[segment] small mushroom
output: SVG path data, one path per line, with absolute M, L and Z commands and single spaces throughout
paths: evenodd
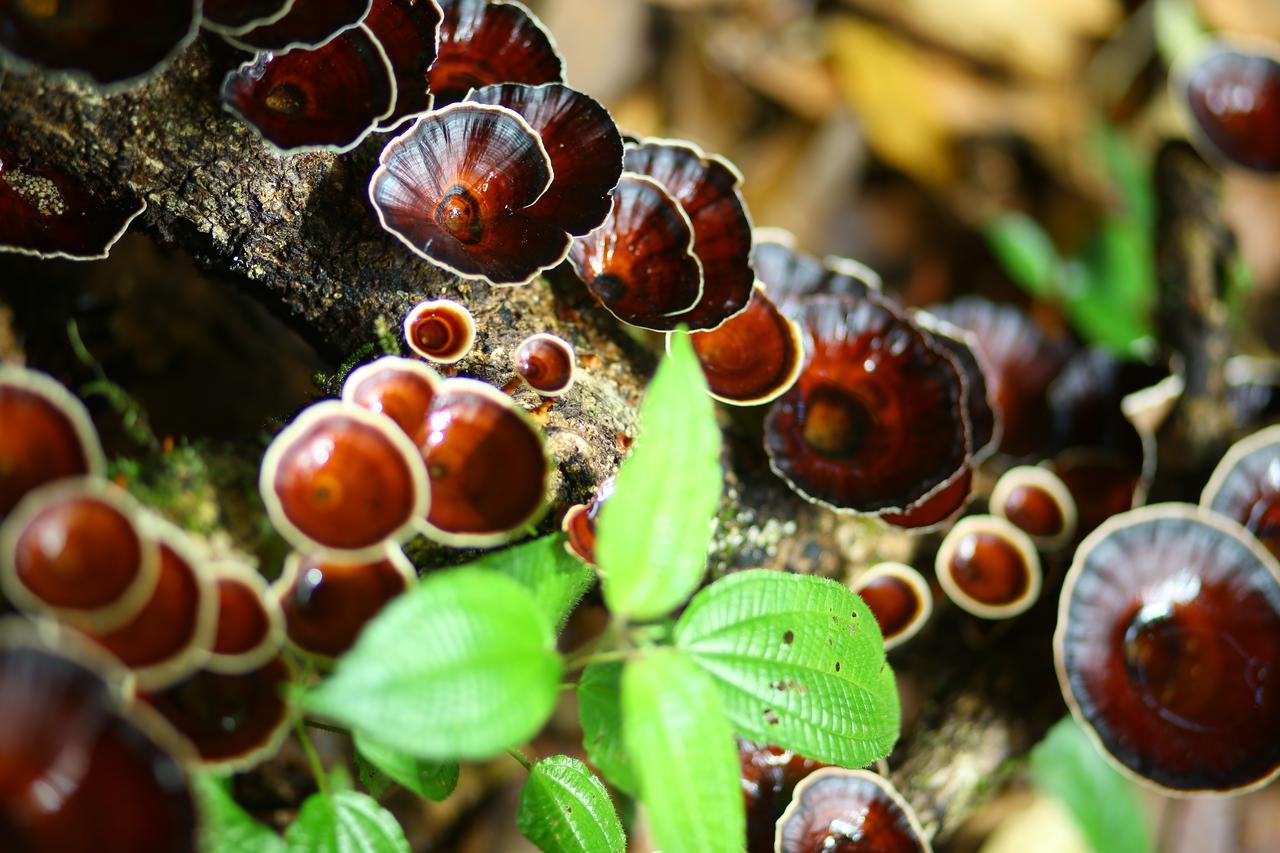
M 20 159 L 0 148 L 0 253 L 9 252 L 33 256 L 38 258 L 83 261 L 105 259 L 112 247 L 146 208 L 146 202 L 129 196 L 108 200 L 97 196 L 62 172 L 48 165 L 36 165 Z
M 788 316 L 808 297 L 819 294 L 862 297 L 881 289 L 880 275 L 864 265 L 846 258 L 829 258 L 824 261 L 796 250 L 794 237 L 790 232 L 776 228 L 756 228 L 752 262 L 758 279 L 765 284 L 771 297 Z
M 519 344 L 514 359 L 515 373 L 532 388 L 544 397 L 556 397 L 567 393 L 574 383 L 577 371 L 574 347 L 562 338 L 544 333 L 529 336 Z
M 378 130 L 392 130 L 408 117 L 432 109 L 433 99 L 426 83 L 429 68 L 435 60 L 439 31 L 443 13 L 436 0 L 373 0 L 373 4 L 363 23 L 386 52 L 396 83 L 395 106 L 391 114 L 377 123 Z
M 696 306 L 703 292 L 702 265 L 694 253 L 694 230 L 684 209 L 656 180 L 624 172 L 614 191 L 611 211 L 603 224 L 585 236 L 574 239 L 568 258 L 578 278 L 606 309 L 624 323 L 656 331 L 671 331 L 681 324 L 678 316 Z
M 972 615 L 992 620 L 1013 618 L 1029 609 L 1039 597 L 1042 583 L 1041 563 L 1033 542 L 1024 532 L 1003 518 L 976 515 L 965 517 L 955 524 L 943 540 L 935 557 L 935 572 L 942 589 L 955 604 Z
M 500 544 L 522 536 L 544 511 L 550 466 L 541 432 L 526 412 L 507 395 L 482 382 L 469 379 L 447 379 L 441 384 L 428 416 L 428 440 L 421 450 L 429 474 L 431 497 L 429 512 L 424 513 L 427 537 L 454 547 L 485 547 Z
M 918 324 L 933 335 L 934 342 L 953 356 L 966 382 L 966 409 L 971 429 L 972 459 L 971 466 L 976 467 L 996 452 L 1002 437 L 1002 426 L 992 401 L 987 377 L 991 369 L 985 365 L 975 334 L 937 318 L 925 311 L 914 311 L 911 316 Z
M 227 75 L 221 88 L 225 107 L 243 119 L 273 149 L 285 155 L 314 151 L 349 152 L 392 113 L 397 101 L 397 85 L 388 56 L 368 29 L 361 25 L 340 34 L 319 47 L 294 49 L 283 53 L 262 52 Z
M 903 513 L 885 513 L 879 516 L 881 520 L 896 527 L 918 534 L 938 530 L 954 518 L 966 507 L 973 495 L 974 473 L 971 466 L 966 465 L 965 470 L 949 484 L 912 508 Z
M 774 745 L 762 745 L 738 738 L 737 742 L 740 765 L 740 781 L 745 801 L 747 826 L 747 853 L 773 853 L 777 820 L 790 802 L 796 785 L 814 771 L 827 765 Z
M 564 81 L 564 68 L 553 37 L 537 17 L 522 4 L 508 0 L 440 0 L 444 15 L 440 31 L 437 57 L 428 74 L 430 89 L 440 104 L 461 101 L 471 89 L 493 84 L 511 82 L 532 85 Z
M 1083 536 L 1095 529 L 1107 519 L 1143 503 L 1146 495 L 1146 483 L 1140 462 L 1119 451 L 1105 448 L 1072 448 L 1057 454 L 1048 461 L 1048 467 L 1068 489 L 1077 508 L 1077 536 Z
M 1280 558 L 1280 426 L 1272 426 L 1259 431 L 1238 442 L 1229 449 L 1215 469 L 1201 496 L 1200 505 L 1240 523 L 1274 555 Z
M 1017 466 L 1003 473 L 993 488 L 989 502 L 993 514 L 1005 519 L 1029 535 L 1037 545 L 1047 548 L 1057 547 L 1069 542 L 1076 530 L 1077 511 L 1075 501 L 1066 485 L 1049 468 L 1034 466 Z
M 372 561 L 354 563 L 333 561 L 321 556 L 307 556 L 294 552 L 287 558 L 282 576 L 273 584 L 273 592 L 283 612 L 288 640 L 295 647 L 307 653 L 328 658 L 336 657 L 350 648 L 365 625 L 389 602 L 418 579 L 413 567 L 398 546 L 389 545 L 382 557 Z
M 895 562 L 883 562 L 873 566 L 860 576 L 853 585 L 853 589 L 865 602 L 875 618 L 883 636 L 885 651 L 893 649 L 915 636 L 927 622 L 932 612 L 932 595 L 928 584 L 918 571 L 906 564 Z
M 78 0 L 72 3 L 55 0 L 3 0 L 0 4 L 0 58 L 21 68 L 30 66 L 65 74 L 113 93 L 158 74 L 195 36 L 199 24 L 198 0 L 135 0 L 126 4 L 113 0 Z
M 284 619 L 277 600 L 270 592 L 262 576 L 252 567 L 237 561 L 223 560 L 206 566 L 216 581 L 217 606 L 215 635 L 205 669 L 218 674 L 241 674 L 257 669 L 278 654 L 284 642 Z
M 765 421 L 765 446 L 772 469 L 806 499 L 843 511 L 867 514 L 902 513 L 924 502 L 965 474 L 969 456 L 969 431 L 964 404 L 964 383 L 953 358 L 887 300 L 871 295 L 865 297 L 809 296 L 796 315 L 806 340 L 806 363 L 795 385 L 774 403 Z
M 814 771 L 796 786 L 791 803 L 777 823 L 775 842 L 776 853 L 823 853 L 827 851 L 864 851 L 868 853 L 911 852 L 930 853 L 931 847 L 913 810 L 886 778 L 869 771 L 830 767 Z
M 365 18 L 371 7 L 371 0 L 294 0 L 284 15 L 269 23 L 226 37 L 231 43 L 250 51 L 269 51 L 279 54 L 297 48 L 315 48 L 323 45 L 338 35 L 350 30 Z
M 224 35 L 238 35 L 277 22 L 291 10 L 295 0 L 201 0 L 201 26 L 208 30 Z
M 1193 140 L 1214 159 L 1239 167 L 1267 174 L 1280 173 L 1280 57 L 1273 45 L 1260 43 L 1235 43 L 1219 40 L 1214 41 L 1179 64 L 1169 79 L 1174 101 L 1181 105 L 1190 118 Z
M 406 343 L 414 353 L 431 362 L 442 364 L 454 364 L 469 354 L 474 344 L 475 334 L 474 318 L 466 307 L 452 300 L 438 299 L 419 302 L 406 316 L 403 323 L 403 332 Z
M 285 539 L 298 550 L 322 550 L 353 559 L 376 555 L 387 540 L 401 541 L 413 534 L 416 520 L 426 516 L 429 504 L 426 473 L 418 449 L 391 418 L 336 401 L 325 401 L 308 408 L 276 437 L 265 454 L 258 483 L 270 518 Z
M 105 458 L 94 426 L 84 405 L 60 384 L 47 375 L 16 365 L 0 364 L 0 520 L 25 496 L 37 487 L 61 478 L 79 475 L 100 475 L 105 469 Z
M 746 308 L 753 295 L 756 276 L 751 264 L 752 225 L 746 205 L 738 189 L 743 177 L 734 165 L 719 155 L 708 155 L 694 144 L 681 140 L 646 139 L 627 146 L 624 162 L 627 172 L 645 176 L 657 181 L 680 205 L 690 221 L 694 236 L 693 252 L 702 266 L 703 290 L 696 303 L 678 316 L 677 321 L 694 331 L 711 330 Z
M 1064 581 L 1054 642 L 1055 660 L 1062 692 L 1075 717 L 1123 772 L 1163 792 L 1177 795 L 1238 793 L 1260 787 L 1280 774 L 1280 696 L 1271 677 L 1280 652 L 1280 565 L 1239 524 L 1202 508 L 1184 504 L 1162 504 L 1131 511 L 1110 519 L 1084 540 Z
M 354 370 L 345 381 L 342 390 L 342 401 L 374 413 L 389 416 L 418 448 L 427 441 L 427 416 L 433 399 L 442 380 L 433 369 L 418 361 L 394 356 L 386 356 Z
M 124 625 L 138 614 L 153 593 L 159 576 L 159 548 L 140 532 L 138 524 L 142 510 L 127 493 L 107 481 L 91 477 L 75 477 L 56 481 L 32 491 L 16 506 L 0 529 L 0 587 L 11 603 L 28 611 L 50 614 L 69 625 L 98 632 L 109 631 Z
M 787 391 L 796 382 L 803 364 L 803 344 L 799 327 L 781 313 L 768 296 L 763 285 L 757 284 L 748 306 L 712 330 L 691 333 L 690 339 L 713 397 L 730 405 L 753 406 L 768 403 Z
M 598 486 L 592 498 L 588 503 L 571 506 L 567 511 L 562 521 L 561 528 L 566 536 L 565 548 L 570 553 L 592 566 L 597 565 L 595 553 L 596 533 L 596 526 L 601 508 L 613 491 L 614 479 L 610 477 Z

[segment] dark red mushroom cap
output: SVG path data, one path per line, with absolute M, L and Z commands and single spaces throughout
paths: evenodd
M 37 641 L 28 625 L 8 624 L 0 636 L 0 812 L 6 851 L 100 851 L 114 853 L 157 850 L 195 853 L 197 837 L 197 817 L 188 778 L 179 758 L 144 718 L 123 709 L 123 699 L 108 682 L 121 677 L 105 662 Z
M 992 513 L 1007 520 L 1026 533 L 1041 547 L 1056 547 L 1068 542 L 1076 532 L 1077 510 L 1075 501 L 1065 483 L 1048 468 L 1036 466 L 1016 466 L 1002 474 L 993 488 L 989 502 Z
M 416 520 L 426 515 L 429 503 L 426 475 L 418 449 L 391 418 L 333 400 L 310 406 L 273 440 L 265 455 L 258 482 L 271 521 L 293 547 L 310 551 L 327 551 L 354 559 L 377 554 L 386 540 L 401 540 L 413 534 Z
M 424 114 L 408 131 L 392 140 L 384 149 L 368 190 L 382 226 L 429 262 L 456 275 L 502 285 L 523 285 L 562 261 L 569 251 L 570 237 L 559 223 L 535 215 L 530 209 L 552 185 L 553 172 L 550 159 L 537 132 L 520 115 L 504 107 L 465 102 Z
M 241 117 L 268 145 L 285 154 L 319 151 L 345 152 L 354 147 L 391 114 L 397 99 L 396 84 L 387 54 L 366 27 L 358 26 L 315 48 L 300 48 L 277 54 L 265 51 L 226 76 L 221 93 L 226 107 Z
M 623 166 L 623 140 L 611 116 L 601 104 L 584 94 L 559 83 L 549 83 L 537 86 L 512 83 L 484 87 L 471 92 L 466 101 L 506 107 L 521 115 L 538 134 L 550 159 L 554 178 L 546 193 L 529 208 L 528 215 L 555 222 L 571 235 L 583 236 L 601 224 L 611 209 L 611 194 L 621 175 Z
M 775 844 L 778 853 L 823 853 L 830 851 L 880 853 L 928 853 L 931 847 L 912 808 L 885 778 L 867 770 L 851 770 L 832 767 L 816 770 L 796 786 L 791 803 L 778 821 Z
M 863 297 L 880 289 L 881 283 L 879 276 L 871 269 L 857 262 L 842 258 L 828 258 L 825 262 L 795 249 L 795 237 L 781 228 L 756 228 L 752 261 L 758 279 L 765 284 L 771 296 L 784 312 L 789 313 L 807 297 L 818 294 Z
M 656 180 L 624 172 L 614 191 L 612 209 L 602 225 L 587 235 L 574 239 L 568 258 L 577 276 L 608 311 L 625 323 L 656 331 L 671 331 L 681 324 L 679 316 L 697 304 L 703 292 L 702 266 L 693 251 L 694 233 L 688 217 L 677 201 Z
M 213 644 L 218 616 L 218 593 L 213 577 L 202 565 L 200 556 L 182 531 L 151 516 L 143 518 L 143 533 L 158 542 L 160 552 L 159 575 L 154 591 L 142 609 L 127 623 L 113 631 L 87 634 L 90 639 L 117 658 L 132 671 L 139 689 L 154 690 L 171 684 L 191 674 L 206 662 Z
M 515 371 L 527 384 L 541 395 L 551 397 L 563 395 L 572 387 L 577 373 L 575 350 L 570 343 L 559 337 L 544 333 L 530 336 L 520 343 L 515 354 Z
M 916 311 L 911 315 L 917 323 L 932 334 L 935 342 L 953 356 L 966 382 L 966 409 L 971 429 L 972 465 L 977 466 L 995 453 L 1002 437 L 1002 427 L 992 401 L 987 376 L 990 370 L 984 362 L 980 347 L 973 333 L 937 318 L 925 311 Z
M 258 668 L 278 654 L 284 642 L 284 620 L 279 604 L 260 574 L 252 567 L 236 561 L 224 560 L 207 565 L 207 571 L 215 577 L 217 598 L 216 627 L 210 654 L 204 668 L 220 674 L 241 674 Z
M 431 505 L 426 517 L 426 535 L 437 542 L 458 547 L 482 547 L 500 544 L 521 536 L 543 513 L 550 467 L 541 431 L 525 411 L 507 395 L 482 382 L 468 379 L 447 379 L 442 384 L 429 413 L 429 438 L 422 451 L 430 479 Z
M 114 0 L 78 0 L 72 3 L 55 0 L 0 0 L 0 57 L 20 67 L 30 65 L 46 70 L 62 72 L 115 92 L 156 73 L 194 38 L 198 25 L 197 0 L 137 0 L 125 4 Z
M 1201 496 L 1200 505 L 1240 523 L 1274 555 L 1280 558 L 1280 426 L 1274 426 L 1256 432 L 1233 445 L 1218 464 Z
M 185 680 L 163 690 L 139 695 L 139 700 L 154 709 L 176 734 L 188 742 L 202 765 L 226 772 L 248 769 L 275 755 L 288 733 L 290 718 L 285 692 L 291 678 L 290 669 L 282 657 L 276 656 L 259 668 L 243 674 L 222 674 L 201 670 Z
M 795 383 L 803 364 L 803 344 L 799 327 L 784 316 L 769 298 L 762 285 L 758 284 L 747 307 L 712 330 L 692 333 L 690 339 L 713 397 L 731 405 L 752 406 L 767 403 L 784 393 Z
M 286 13 L 274 21 L 228 37 L 228 41 L 248 50 L 280 53 L 296 48 L 310 48 L 319 47 L 334 37 L 351 29 L 364 19 L 370 10 L 372 0 L 293 0 Z
M 973 494 L 974 474 L 972 466 L 966 466 L 964 472 L 930 497 L 903 513 L 885 513 L 880 516 L 881 520 L 896 527 L 915 533 L 925 533 L 939 529 L 956 516 L 969 502 Z
M 1105 448 L 1072 448 L 1055 455 L 1048 463 L 1049 467 L 1068 489 L 1077 508 L 1077 536 L 1083 536 L 1095 529 L 1107 519 L 1142 504 L 1146 496 L 1146 485 L 1140 462 L 1117 450 Z
M 273 591 L 284 614 L 286 631 L 290 644 L 304 652 L 324 657 L 336 657 L 350 648 L 365 625 L 389 602 L 417 580 L 413 566 L 397 546 L 389 545 L 383 557 L 376 560 L 354 563 L 332 561 L 322 556 L 307 556 L 294 552 L 286 561 L 283 574 L 273 585 Z
M 201 25 L 206 29 L 226 35 L 238 35 L 259 27 L 274 23 L 284 17 L 291 9 L 296 0 L 201 0 Z
M 679 321 L 694 331 L 713 329 L 745 308 L 752 297 L 756 276 L 751 264 L 752 225 L 746 205 L 738 189 L 743 177 L 735 166 L 718 155 L 708 155 L 692 143 L 674 140 L 649 139 L 627 147 L 624 163 L 627 171 L 653 178 L 678 202 L 689 218 L 695 237 L 693 249 L 702 266 L 704 284 L 701 296 L 693 307 L 679 315 Z
M 386 356 L 354 370 L 343 384 L 342 401 L 376 413 L 386 415 L 392 419 L 417 447 L 421 447 L 427 440 L 427 417 L 431 403 L 442 380 L 434 370 L 418 361 L 392 356 Z
M 964 297 L 951 303 L 931 307 L 928 313 L 972 333 L 984 364 L 989 396 L 1003 427 L 999 450 L 1015 456 L 1030 455 L 1042 450 L 1049 436 L 1050 416 L 1047 401 L 1049 386 L 1063 366 L 1066 357 L 1062 348 L 1050 341 L 1024 313 L 1012 306 L 994 304 L 978 297 Z
M 865 602 L 875 618 L 883 636 L 886 651 L 895 648 L 915 636 L 927 622 L 932 612 L 932 595 L 927 582 L 912 566 L 896 562 L 883 562 L 871 567 L 854 582 L 853 589 Z
M 1280 173 L 1280 59 L 1272 46 L 1237 44 L 1217 41 L 1187 59 L 1170 78 L 1175 101 L 1183 106 L 1191 120 L 1193 139 L 1213 157 L 1237 166 L 1265 173 Z
M 1007 619 L 1023 613 L 1039 599 L 1042 583 L 1041 563 L 1033 542 L 1024 532 L 1001 517 L 974 515 L 963 518 L 954 525 L 943 540 L 935 557 L 935 574 L 943 590 L 952 601 L 968 613 L 984 619 Z
M 132 198 L 109 200 L 98 197 L 57 169 L 23 162 L 0 148 L 0 253 L 11 252 L 43 258 L 59 258 L 73 260 L 96 260 L 106 258 L 111 248 L 146 207 L 146 202 Z
M 444 14 L 437 57 L 428 74 L 430 89 L 440 103 L 458 102 L 472 89 L 498 83 L 512 82 L 533 85 L 564 81 L 564 68 L 553 37 L 534 14 L 521 4 L 507 0 L 440 0 Z
M 1148 784 L 1176 794 L 1237 792 L 1258 787 L 1280 774 L 1280 688 L 1273 676 L 1280 651 L 1280 566 L 1239 524 L 1202 508 L 1183 504 L 1162 504 L 1135 510 L 1110 519 L 1082 542 L 1063 584 L 1055 642 L 1055 659 L 1063 694 L 1076 717 L 1122 770 Z
M 0 529 L 0 586 L 10 602 L 25 610 L 52 614 L 69 625 L 96 631 L 112 630 L 130 621 L 142 608 L 154 590 L 160 570 L 157 544 L 141 534 L 138 523 L 142 510 L 128 494 L 105 480 L 89 477 L 61 479 L 33 491 L 17 505 Z
M 378 123 L 378 130 L 391 130 L 407 117 L 431 109 L 434 102 L 427 85 L 427 73 L 435 59 L 442 12 L 437 0 L 375 0 L 363 22 L 386 52 L 395 77 L 397 93 L 395 107 L 391 115 Z
M 37 487 L 61 478 L 79 475 L 100 474 L 105 470 L 105 460 L 97 434 L 87 411 L 81 402 L 56 381 L 44 374 L 15 365 L 0 364 L 0 520 L 26 495 Z
M 430 361 L 443 364 L 453 364 L 465 357 L 472 349 L 475 337 L 475 325 L 473 317 L 466 307 L 452 300 L 441 299 L 421 301 L 407 314 L 403 323 L 403 333 L 407 344 L 414 353 Z
M 740 764 L 740 781 L 745 801 L 747 825 L 747 853 L 773 853 L 777 821 L 790 802 L 796 785 L 809 774 L 827 765 L 774 745 L 763 745 L 741 739 L 737 740 Z
M 806 499 L 840 510 L 871 514 L 900 513 L 927 499 L 965 473 L 969 452 L 963 380 L 952 358 L 895 307 L 880 298 L 813 296 L 799 309 L 798 319 L 805 336 L 807 361 L 795 385 L 775 402 L 765 422 L 765 445 L 772 468 Z
M 596 526 L 601 508 L 613 491 L 614 480 L 611 476 L 599 486 L 589 503 L 572 506 L 567 510 L 560 527 L 566 536 L 565 548 L 571 554 L 591 565 L 596 565 L 595 547 L 596 539 Z

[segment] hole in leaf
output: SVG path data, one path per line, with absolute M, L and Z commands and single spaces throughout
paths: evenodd
M 764 717 L 767 723 L 771 725 L 779 725 L 780 719 L 773 710 L 766 708 L 764 711 Z
M 788 645 L 792 644 L 794 640 L 794 631 L 789 630 L 784 633 L 783 638 L 783 642 Z

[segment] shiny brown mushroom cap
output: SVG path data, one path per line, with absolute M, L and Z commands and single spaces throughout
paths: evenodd
M 932 612 L 932 595 L 927 582 L 912 566 L 895 562 L 882 562 L 873 566 L 857 578 L 852 587 L 867 605 L 881 630 L 886 651 L 895 648 L 915 636 L 926 624 Z
M 511 0 L 440 0 L 444 15 L 439 36 L 438 55 L 428 74 L 429 87 L 439 103 L 446 104 L 461 100 L 470 90 L 492 84 L 512 82 L 533 85 L 564 81 L 564 67 L 553 37 L 536 16 L 522 4 Z
M 390 115 L 378 122 L 378 130 L 392 130 L 407 118 L 432 108 L 433 98 L 425 82 L 430 68 L 435 61 L 440 27 L 443 13 L 436 0 L 375 0 L 363 23 L 386 53 L 396 84 L 395 106 Z
M 514 367 L 516 374 L 541 395 L 550 397 L 563 395 L 573 386 L 577 372 L 575 351 L 572 345 L 560 337 L 544 333 L 538 333 L 528 337 L 519 344 L 514 357 Z
M 241 674 L 258 668 L 278 654 L 284 642 L 284 619 L 277 600 L 258 571 L 251 566 L 238 561 L 221 560 L 206 566 L 215 579 L 218 603 L 213 643 L 204 669 L 218 674 Z
M 967 516 L 956 523 L 943 539 L 935 558 L 935 573 L 942 588 L 950 599 L 968 613 L 986 619 L 1008 619 L 1023 613 L 1039 599 L 1042 583 L 1042 570 L 1038 553 L 1028 535 L 1003 518 L 992 516 Z
M 1280 173 L 1280 56 L 1273 45 L 1259 41 L 1251 43 L 1220 41 L 1212 42 L 1179 64 L 1169 79 L 1174 99 L 1191 118 L 1193 140 L 1213 158 L 1235 166 L 1268 174 Z
M 745 800 L 747 827 L 747 853 L 772 853 L 777 821 L 791 801 L 794 789 L 799 782 L 814 771 L 827 765 L 774 745 L 756 743 L 739 738 L 737 742 L 740 766 L 740 782 Z
M 201 26 L 206 29 L 226 35 L 236 35 L 281 20 L 291 9 L 297 0 L 201 0 Z
M 1216 467 L 1201 496 L 1200 505 L 1236 521 L 1252 533 L 1273 555 L 1280 557 L 1280 426 L 1272 426 L 1259 431 L 1239 441 L 1230 448 Z
M 1048 468 L 1036 466 L 1017 466 L 1004 472 L 993 487 L 989 502 L 993 514 L 1007 520 L 1026 533 L 1039 545 L 1047 547 L 1059 546 L 1069 541 L 1076 532 L 1077 510 L 1075 500 L 1065 483 Z
M 1280 654 L 1280 565 L 1239 524 L 1202 508 L 1185 504 L 1160 504 L 1127 512 L 1110 519 L 1084 540 L 1064 581 L 1054 642 L 1055 661 L 1063 695 L 1076 718 L 1120 769 L 1138 780 L 1172 794 L 1233 793 L 1257 788 L 1280 774 L 1280 685 L 1270 675 Z
M 852 770 L 832 767 L 816 770 L 797 785 L 790 805 L 778 821 L 775 842 L 776 853 L 929 853 L 931 847 L 913 810 L 890 783 L 880 775 L 866 770 Z
M 422 300 L 406 315 L 403 325 L 404 339 L 412 351 L 423 358 L 441 364 L 453 364 L 465 357 L 472 349 L 475 337 L 475 323 L 470 311 L 458 302 L 446 299 Z
M 954 518 L 966 507 L 973 496 L 974 474 L 972 466 L 967 466 L 962 474 L 928 498 L 902 513 L 884 513 L 880 515 L 881 520 L 893 526 L 914 533 L 924 533 L 938 530 Z
M 825 261 L 796 250 L 794 236 L 785 230 L 776 228 L 756 228 L 752 262 L 758 279 L 765 284 L 771 296 L 784 312 L 790 315 L 807 297 L 820 294 L 861 298 L 881 289 L 880 276 L 864 265 L 844 258 L 830 258 Z
M 417 447 L 421 447 L 427 440 L 427 417 L 431 403 L 442 380 L 433 369 L 418 361 L 394 356 L 385 356 L 354 370 L 343 383 L 342 396 L 344 402 L 392 419 Z
M 372 0 L 293 0 L 285 14 L 270 22 L 227 37 L 228 41 L 247 50 L 283 53 L 296 48 L 314 48 L 322 46 L 333 38 L 352 29 L 368 15 Z

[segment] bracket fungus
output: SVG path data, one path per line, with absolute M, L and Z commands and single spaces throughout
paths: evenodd
M 397 102 L 396 80 L 386 52 L 367 28 L 360 24 L 316 48 L 297 48 L 281 53 L 263 52 L 227 75 L 221 88 L 224 105 L 248 124 L 272 148 L 283 155 L 314 151 L 340 152 L 350 151 L 392 114 Z
M 991 369 L 985 365 L 977 339 L 973 333 L 935 317 L 927 312 L 918 310 L 911 313 L 912 319 L 933 336 L 933 341 L 953 356 L 966 384 L 966 411 L 971 433 L 971 466 L 975 468 L 996 452 L 1002 436 L 1002 424 L 993 404 L 987 377 Z
M 389 416 L 411 440 L 419 448 L 427 441 L 427 416 L 442 379 L 434 370 L 420 362 L 395 356 L 386 356 L 354 370 L 343 384 L 342 395 L 343 401 L 374 413 Z
M 1029 535 L 1038 546 L 1047 548 L 1058 547 L 1070 541 L 1076 530 L 1077 508 L 1070 491 L 1060 478 L 1047 468 L 1035 466 L 1017 466 L 1003 473 L 993 487 L 989 502 L 992 514 L 1005 519 Z
M 526 337 L 518 346 L 514 358 L 515 373 L 536 392 L 545 397 L 556 397 L 567 393 L 574 384 L 577 371 L 575 351 L 572 345 L 562 338 L 543 332 Z
M 1055 662 L 1064 697 L 1076 718 L 1123 772 L 1168 794 L 1235 793 L 1259 787 L 1280 774 L 1280 694 L 1272 674 L 1280 649 L 1280 564 L 1237 523 L 1195 505 L 1161 504 L 1134 510 L 1110 519 L 1084 540 L 1064 581 L 1054 642 Z
M 215 578 L 217 599 L 216 628 L 210 654 L 204 668 L 212 672 L 223 674 L 241 674 L 258 668 L 279 653 L 284 641 L 283 615 L 276 599 L 270 592 L 264 579 L 253 567 L 237 561 L 223 560 L 209 565 L 207 569 Z
M 865 602 L 875 618 L 884 639 L 885 651 L 891 650 L 911 639 L 924 627 L 932 613 L 933 601 L 929 585 L 917 570 L 906 564 L 894 562 L 883 562 L 873 566 L 857 578 L 852 588 Z
M 534 85 L 564 81 L 564 66 L 553 36 L 527 7 L 511 0 L 440 0 L 444 15 L 440 30 L 437 57 L 428 74 L 430 89 L 441 104 L 459 101 L 472 89 L 492 84 L 510 82 Z
M 796 250 L 794 235 L 782 229 L 766 227 L 755 229 L 752 262 L 758 279 L 764 283 L 771 297 L 785 313 L 790 314 L 805 298 L 821 294 L 862 298 L 881 289 L 880 276 L 868 267 L 850 259 L 834 257 L 821 260 Z
M 967 464 L 962 473 L 943 488 L 903 513 L 886 512 L 880 515 L 881 520 L 900 529 L 919 534 L 939 530 L 957 516 L 968 504 L 973 495 L 974 479 L 974 468 Z
M 1242 168 L 1268 174 L 1280 173 L 1280 54 L 1274 45 L 1260 40 L 1247 43 L 1220 40 L 1211 42 L 1179 63 L 1169 78 L 1172 97 L 1188 116 L 1193 141 L 1212 158 Z
M 1027 534 L 1001 517 L 974 515 L 963 518 L 954 525 L 944 538 L 935 557 L 935 574 L 943 590 L 954 603 L 970 614 L 985 619 L 1008 619 L 1025 612 L 1039 599 L 1042 583 L 1042 570 L 1039 555 Z
M 762 745 L 739 738 L 737 742 L 740 770 L 740 780 L 745 802 L 747 826 L 747 853 L 773 853 L 777 821 L 791 801 L 792 795 L 799 782 L 816 770 L 827 765 L 774 745 Z
M 386 53 L 396 86 L 395 104 L 391 114 L 377 122 L 377 130 L 392 130 L 408 117 L 431 109 L 434 101 L 427 84 L 428 70 L 435 61 L 441 21 L 444 14 L 436 0 L 375 0 L 363 23 Z
M 251 51 L 268 51 L 280 53 L 297 48 L 316 48 L 359 24 L 371 10 L 371 0 L 293 0 L 286 13 L 269 23 L 226 37 L 232 44 Z
M 1229 449 L 1215 469 L 1201 496 L 1200 505 L 1240 523 L 1274 555 L 1280 558 L 1280 426 L 1272 426 L 1259 431 L 1239 441 Z
M 429 361 L 442 364 L 454 364 L 466 356 L 472 349 L 475 337 L 475 324 L 471 314 L 466 307 L 452 300 L 438 299 L 419 302 L 406 316 L 403 323 L 403 332 L 406 343 L 414 353 Z
M 326 551 L 353 559 L 377 554 L 386 540 L 403 540 L 413 534 L 417 520 L 426 516 L 430 498 L 424 465 L 416 447 L 391 418 L 336 401 L 325 401 L 309 407 L 275 438 L 265 454 L 258 482 L 269 517 L 286 540 L 299 551 Z
M 201 26 L 208 30 L 224 35 L 236 35 L 277 22 L 291 10 L 296 0 L 201 0 Z
M 779 853 L 824 853 L 828 851 L 879 853 L 929 853 L 931 847 L 913 810 L 887 779 L 868 770 L 853 770 L 832 767 L 816 770 L 796 786 L 791 803 L 777 823 L 775 849 Z
M 613 491 L 614 479 L 610 477 L 599 485 L 588 503 L 573 505 L 566 511 L 560 527 L 566 536 L 565 547 L 568 552 L 592 566 L 597 565 L 595 551 L 597 524 L 600 510 Z

